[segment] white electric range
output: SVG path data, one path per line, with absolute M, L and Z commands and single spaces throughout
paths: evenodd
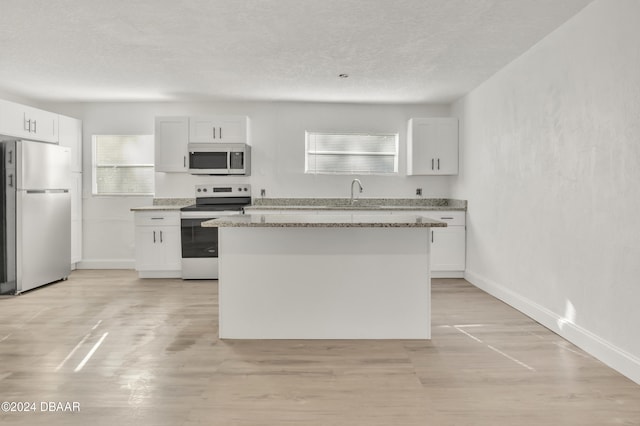
M 251 204 L 251 195 L 250 184 L 207 184 L 195 186 L 196 204 L 181 208 L 181 238 L 182 260 L 182 279 L 218 279 L 218 228 L 202 228 L 201 222 L 225 216 L 244 213 L 244 207 Z

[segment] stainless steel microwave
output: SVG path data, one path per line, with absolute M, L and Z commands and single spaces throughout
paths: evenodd
M 189 161 L 189 173 L 194 174 L 217 175 L 250 175 L 250 166 L 251 148 L 248 144 L 234 143 L 229 144 L 217 143 L 188 143 Z

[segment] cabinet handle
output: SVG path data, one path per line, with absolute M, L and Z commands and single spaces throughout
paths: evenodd
M 451 217 L 441 217 L 441 220 L 452 220 L 455 218 Z
M 216 134 L 215 130 L 216 130 L 214 126 L 213 129 L 213 139 L 216 139 Z
M 28 121 L 25 117 L 24 126 L 24 130 L 31 132 L 31 122 L 30 118 Z
M 432 229 L 431 234 L 431 243 L 435 242 L 434 241 L 434 233 Z
M 156 243 L 156 231 L 153 231 L 153 242 Z
M 164 220 L 164 218 L 162 217 L 153 217 L 150 219 L 155 220 Z
M 160 231 L 160 241 L 162 244 L 163 240 L 163 231 Z
M 438 157 L 437 162 L 437 169 L 440 170 L 440 160 Z
M 183 156 L 183 167 L 187 168 L 186 167 L 186 156 Z
M 432 162 L 431 167 L 432 165 L 432 170 L 434 170 L 434 159 L 432 158 L 431 164 Z
M 220 126 L 219 131 L 219 137 L 221 140 L 223 136 L 222 135 L 222 129 Z
M 34 124 L 33 128 L 34 126 L 33 131 L 35 133 L 37 133 L 37 121 L 35 120 L 33 120 L 33 126 Z

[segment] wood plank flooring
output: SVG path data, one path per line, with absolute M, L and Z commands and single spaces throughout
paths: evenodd
M 69 279 L 17 297 L 0 298 L 0 402 L 36 402 L 38 412 L 0 412 L 0 423 L 10 425 L 357 425 L 479 425 L 640 425 L 640 387 L 528 318 L 462 280 L 433 279 L 433 338 L 429 341 L 316 341 L 306 340 L 272 341 L 219 341 L 217 334 L 217 285 L 216 281 L 140 280 L 133 271 L 75 271 Z M 41 412 L 41 402 L 78 402 L 80 412 Z

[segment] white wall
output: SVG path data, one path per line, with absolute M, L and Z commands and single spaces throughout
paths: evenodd
M 640 132 L 640 27 L 637 22 L 640 11 L 640 2 L 634 0 L 600 1 L 593 3 L 522 56 L 454 105 L 454 113 L 461 118 L 461 173 L 453 186 L 453 196 L 468 200 L 467 279 L 514 305 L 640 383 Z
M 252 137 L 252 175 L 248 177 L 225 177 L 193 176 L 186 174 L 156 173 L 156 197 L 193 197 L 195 184 L 213 182 L 249 182 L 256 196 L 262 188 L 266 189 L 268 197 L 349 197 L 352 176 L 316 176 L 304 174 L 304 130 L 356 132 L 361 131 L 396 132 L 400 133 L 400 175 L 391 177 L 371 176 L 359 176 L 365 188 L 362 197 L 414 197 L 416 187 L 423 188 L 424 197 L 448 197 L 452 177 L 406 177 L 406 133 L 409 117 L 448 116 L 451 108 L 443 105 L 391 105 L 300 103 L 223 103 L 101 103 L 48 105 L 48 109 L 83 119 L 84 208 L 83 267 L 133 267 L 134 248 L 132 207 L 151 204 L 151 197 L 95 197 L 91 195 L 91 136 L 95 134 L 154 134 L 154 116 L 165 115 L 239 114 L 250 116 Z

